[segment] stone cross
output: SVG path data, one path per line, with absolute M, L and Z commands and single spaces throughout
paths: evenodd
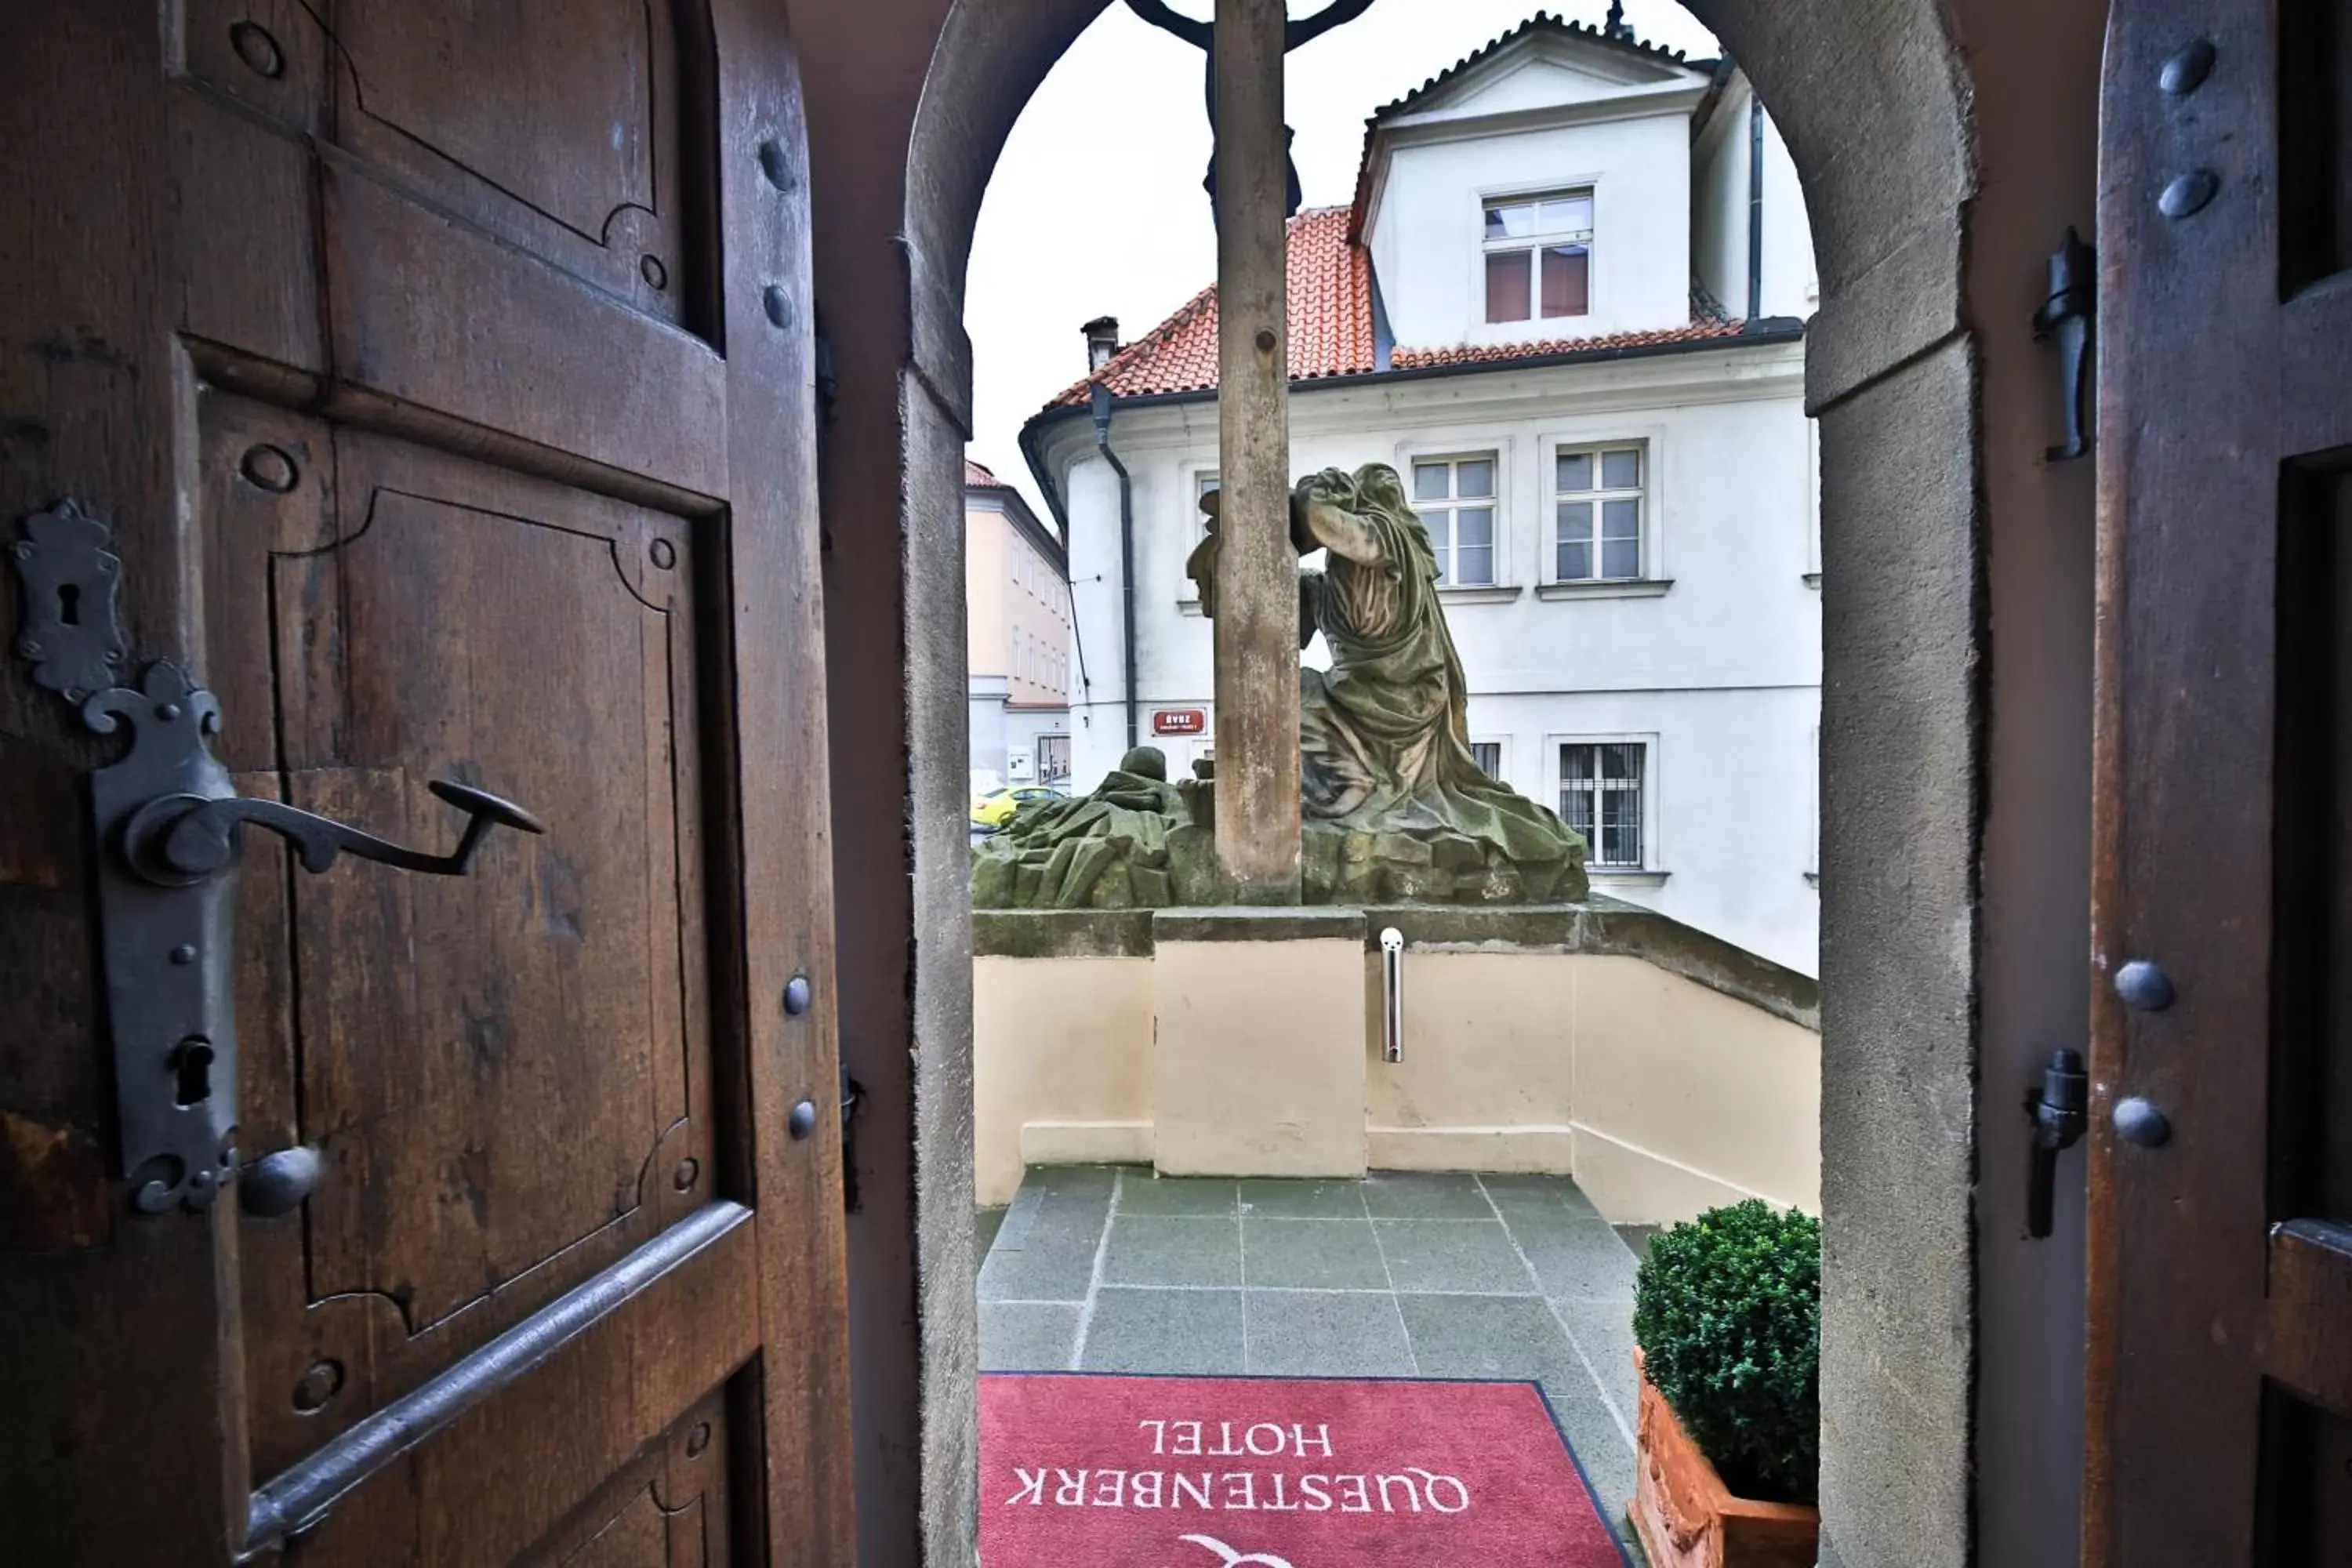
M 1244 903 L 1297 903 L 1300 895 L 1301 824 L 1297 555 L 1290 542 L 1288 491 L 1286 207 L 1287 159 L 1283 116 L 1283 61 L 1286 44 L 1284 0 L 1218 0 L 1213 43 L 1218 235 L 1220 561 L 1213 612 L 1215 715 L 1215 841 L 1219 860 Z
M 1140 19 L 1203 51 L 1206 58 L 1206 106 L 1213 142 L 1219 110 L 1216 50 L 1213 43 L 1214 23 L 1196 21 L 1171 9 L 1163 0 L 1127 0 L 1129 7 Z M 1332 0 L 1323 10 L 1309 17 L 1284 22 L 1284 50 L 1295 49 L 1356 17 L 1367 10 L 1373 0 Z M 1294 216 L 1301 205 L 1302 192 L 1287 151 L 1291 134 L 1286 126 L 1284 132 L 1286 175 L 1285 216 Z M 1217 186 L 1217 170 L 1214 153 L 1203 185 L 1214 203 Z

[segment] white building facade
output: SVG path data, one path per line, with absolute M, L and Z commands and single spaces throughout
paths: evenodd
M 1003 786 L 1040 784 L 1066 788 L 1074 769 L 1068 700 L 1076 647 L 1066 558 L 1059 539 L 1038 522 L 1018 493 L 981 465 L 967 461 L 965 468 L 967 662 L 971 788 L 976 798 Z
M 1290 230 L 1293 468 L 1394 464 L 1441 555 L 1445 610 L 1468 677 L 1471 742 L 1489 770 L 1586 832 L 1595 889 L 1645 904 L 1803 973 L 1817 973 L 1816 787 L 1821 627 L 1814 440 L 1802 409 L 1803 326 L 1815 288 L 1804 216 L 1786 152 L 1728 67 L 1687 63 L 1635 40 L 1538 17 L 1373 118 L 1355 207 L 1301 214 Z M 1030 423 L 1023 443 L 1066 528 L 1077 633 L 1096 659 L 1071 712 L 1074 784 L 1088 788 L 1128 743 L 1120 467 L 1133 537 L 1135 728 L 1181 767 L 1208 753 L 1213 731 L 1212 636 L 1182 565 L 1200 531 L 1198 498 L 1216 481 L 1213 291 L 1094 369 L 1110 396 L 1102 426 L 1083 384 Z

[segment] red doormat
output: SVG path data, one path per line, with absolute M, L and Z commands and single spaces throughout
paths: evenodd
M 1605 1523 L 1595 1496 L 1535 1384 L 1528 1383 L 994 1373 L 981 1377 L 981 1559 L 983 1568 L 1624 1568 L 1629 1562 Z

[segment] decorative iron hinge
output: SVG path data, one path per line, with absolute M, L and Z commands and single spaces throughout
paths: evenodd
M 2080 1053 L 2063 1047 L 2053 1050 L 2038 1085 L 2028 1086 L 2024 1109 L 2035 1126 L 2030 1153 L 2027 1237 L 2037 1239 L 2049 1237 L 2053 1228 L 2056 1161 L 2058 1154 L 2079 1141 L 2087 1126 L 2087 1079 Z
M 2089 451 L 2090 351 L 2095 308 L 2096 254 L 2070 226 L 2061 245 L 2050 257 L 2047 297 L 2032 320 L 2035 342 L 2055 341 L 2059 346 L 2066 437 L 2061 444 L 2045 448 L 2045 458 L 2053 462 L 2078 458 Z

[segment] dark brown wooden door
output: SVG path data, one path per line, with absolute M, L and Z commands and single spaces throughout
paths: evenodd
M 2334 0 L 2121 0 L 2111 12 L 2102 120 L 2098 614 L 2089 1397 L 2084 1562 L 2101 1568 L 2316 1568 L 2352 1563 L 2352 10 Z
M 12 1563 L 586 1564 L 849 1563 L 853 1551 L 803 123 L 783 6 L 762 0 L 58 0 L 0 15 L 0 528 L 68 496 L 113 527 L 131 660 L 180 660 L 220 702 L 215 753 L 238 788 L 429 849 L 447 847 L 457 822 L 427 784 L 454 777 L 528 806 L 546 834 L 493 833 L 468 876 L 428 877 L 349 857 L 313 876 L 271 835 L 247 828 L 234 913 L 237 1162 L 314 1149 L 317 1184 L 292 1212 L 137 1213 L 120 1165 L 85 776 L 120 752 L 4 653 L 0 658 L 0 1560 Z

